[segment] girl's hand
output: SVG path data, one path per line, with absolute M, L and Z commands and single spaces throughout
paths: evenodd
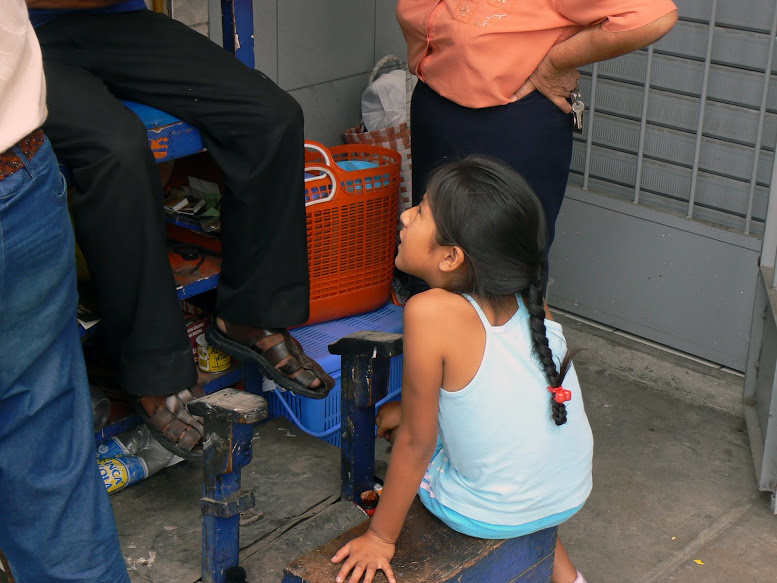
M 381 569 L 388 579 L 389 583 L 397 583 L 389 563 L 395 554 L 395 544 L 387 542 L 368 529 L 365 534 L 351 541 L 340 549 L 330 560 L 334 563 L 339 563 L 347 558 L 336 578 L 336 583 L 343 583 L 351 572 L 349 583 L 358 583 L 364 574 L 364 583 L 372 583 L 376 572 Z
M 377 435 L 387 440 L 393 445 L 401 419 L 401 402 L 393 401 L 386 403 L 380 407 L 376 416 Z
M 570 94 L 577 86 L 580 74 L 576 68 L 563 70 L 557 69 L 552 65 L 548 56 L 546 56 L 535 71 L 524 84 L 515 94 L 516 99 L 520 100 L 536 90 L 546 97 L 565 113 L 571 113 Z

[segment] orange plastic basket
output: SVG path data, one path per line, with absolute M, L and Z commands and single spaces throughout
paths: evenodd
M 323 151 L 306 151 L 305 186 L 308 255 L 311 286 L 310 302 L 311 314 L 307 324 L 331 320 L 373 310 L 385 304 L 390 296 L 396 246 L 396 220 L 398 210 L 401 156 L 394 150 L 370 145 L 345 145 L 326 149 L 317 144 Z M 357 170 L 342 170 L 336 163 L 345 161 L 369 162 L 376 166 Z

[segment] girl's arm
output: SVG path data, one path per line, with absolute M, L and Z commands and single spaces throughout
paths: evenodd
M 439 311 L 429 293 L 416 295 L 406 303 L 404 315 L 404 353 L 401 413 L 401 424 L 393 448 L 385 482 L 378 506 L 367 532 L 340 549 L 331 560 L 336 563 L 345 561 L 335 580 L 342 583 L 351 572 L 350 583 L 356 583 L 364 573 L 364 583 L 372 583 L 376 570 L 383 570 L 390 583 L 396 582 L 389 564 L 394 555 L 395 545 L 409 508 L 415 496 L 437 443 L 439 394 L 443 373 L 443 345 L 439 322 Z
M 539 91 L 566 113 L 571 111 L 569 100 L 570 93 L 576 85 L 579 76 L 578 67 L 620 56 L 642 48 L 657 41 L 671 30 L 677 21 L 679 13 L 675 10 L 644 26 L 627 31 L 609 32 L 600 24 L 586 28 L 568 39 L 553 46 L 533 74 L 515 94 L 517 99 L 521 99 L 535 90 Z

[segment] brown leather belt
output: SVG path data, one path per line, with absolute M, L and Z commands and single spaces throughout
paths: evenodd
M 10 148 L 4 152 L 0 153 L 0 181 L 12 175 L 17 171 L 24 166 L 25 162 L 17 153 L 14 148 L 18 147 L 26 157 L 29 160 L 33 158 L 44 142 L 44 134 L 41 129 L 37 129 L 18 142 L 14 147 Z

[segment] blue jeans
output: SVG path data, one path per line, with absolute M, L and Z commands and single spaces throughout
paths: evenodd
M 76 324 L 77 298 L 73 234 L 66 203 L 66 192 L 51 146 L 46 140 L 38 153 L 14 174 L 0 181 L 0 379 L 0 548 L 9 560 L 17 583 L 120 583 L 130 582 L 119 544 L 112 509 L 95 461 L 92 412 L 88 382 Z

